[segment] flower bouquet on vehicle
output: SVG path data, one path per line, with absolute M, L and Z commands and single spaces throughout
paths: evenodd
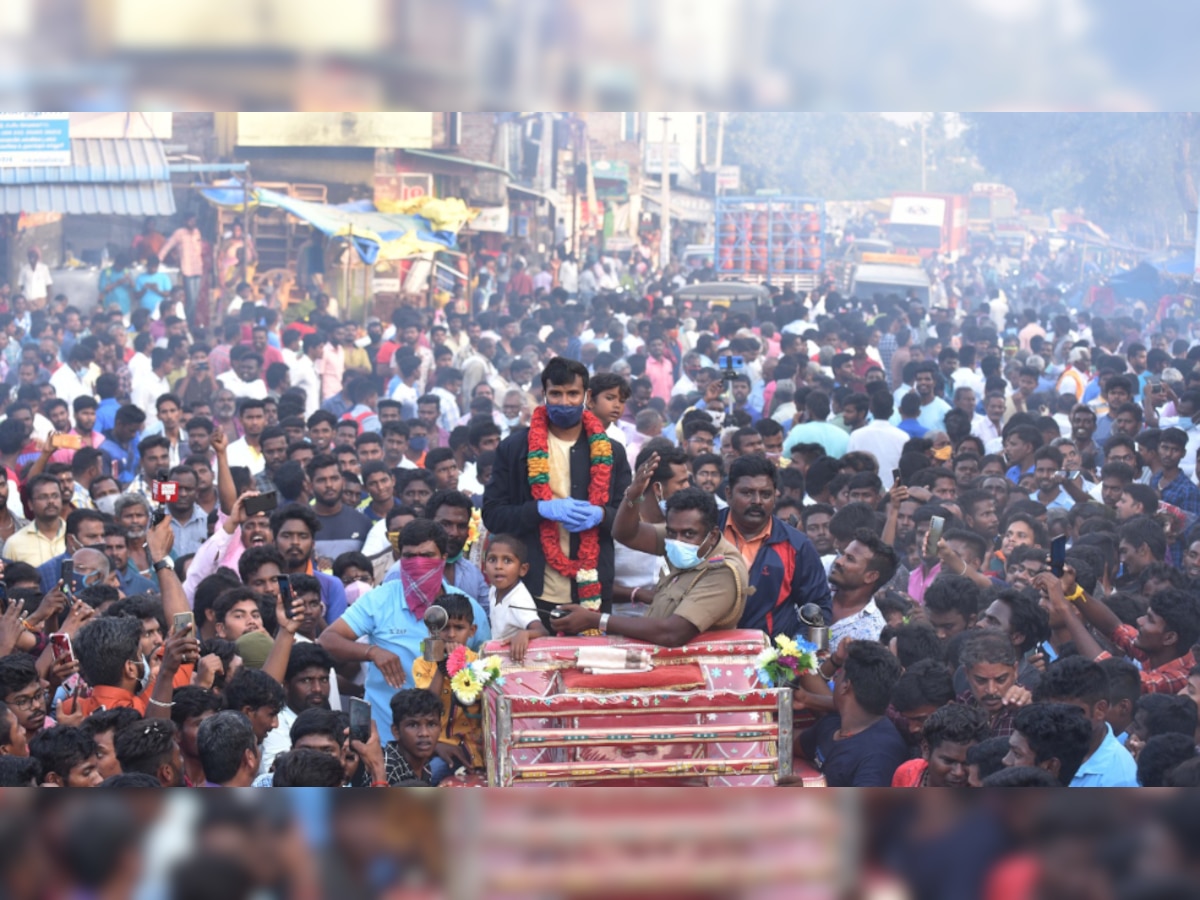
M 446 659 L 446 673 L 450 678 L 450 683 L 455 699 L 465 706 L 470 706 L 478 701 L 484 688 L 490 684 L 503 687 L 504 680 L 500 673 L 502 665 L 500 657 L 495 655 L 477 659 L 465 647 L 460 645 Z
M 781 635 L 775 638 L 773 645 L 765 649 L 756 657 L 755 666 L 759 682 L 766 687 L 795 687 L 801 676 L 817 673 L 818 669 L 817 647 L 806 641 L 798 641 L 785 635 Z

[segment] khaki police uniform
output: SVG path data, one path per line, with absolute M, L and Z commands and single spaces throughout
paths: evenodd
M 710 555 L 694 569 L 678 569 L 667 562 L 668 572 L 658 582 L 646 617 L 664 619 L 672 615 L 681 616 L 702 632 L 735 628 L 743 613 L 749 588 L 747 567 L 736 547 L 722 537 Z M 657 554 L 665 556 L 665 525 L 656 525 Z

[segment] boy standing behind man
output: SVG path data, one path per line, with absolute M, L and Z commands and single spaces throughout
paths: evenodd
M 510 658 L 515 662 L 522 662 L 531 638 L 549 636 L 541 622 L 534 600 L 521 579 L 529 570 L 525 545 L 520 539 L 508 534 L 491 536 L 484 565 L 485 573 L 491 586 L 489 594 L 491 628 L 493 640 L 510 642 Z
M 462 594 L 445 594 L 438 602 L 447 612 L 448 620 L 440 635 L 445 644 L 447 658 L 436 663 L 419 657 L 413 663 L 413 680 L 417 689 L 429 692 L 440 700 L 440 725 L 430 769 L 432 782 L 435 786 L 442 778 L 462 767 L 474 770 L 484 770 L 481 701 L 464 705 L 454 694 L 447 668 L 449 657 L 461 648 L 462 658 L 461 665 L 466 666 L 477 659 L 477 655 L 466 647 L 477 630 L 470 601 Z M 399 720 L 394 720 L 393 731 L 401 731 Z

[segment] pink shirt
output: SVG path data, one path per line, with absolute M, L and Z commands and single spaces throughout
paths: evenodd
M 928 574 L 924 574 L 920 566 L 910 573 L 908 584 L 908 594 L 919 604 L 924 605 L 924 593 L 941 572 L 941 563 L 939 562 L 930 569 Z
M 159 257 L 164 259 L 171 249 L 178 247 L 180 263 L 179 267 L 182 275 L 186 277 L 199 276 L 203 274 L 203 240 L 199 228 L 191 231 L 185 228 L 179 228 L 171 236 L 163 246 Z
M 321 358 L 317 361 L 316 370 L 321 379 L 321 401 L 325 400 L 337 394 L 342 388 L 343 378 L 345 369 L 344 350 L 339 346 L 335 347 L 331 344 L 324 344 Z
M 645 374 L 652 384 L 652 396 L 660 398 L 665 402 L 669 403 L 674 385 L 674 369 L 672 361 L 664 355 L 663 360 L 656 360 L 652 357 L 647 358 L 645 370 Z
M 54 452 L 49 460 L 53 463 L 63 463 L 70 464 L 73 460 L 76 451 L 69 449 L 61 449 Z M 94 429 L 90 436 L 90 446 L 94 449 L 99 449 L 105 440 L 104 435 Z M 80 434 L 77 429 L 73 428 L 68 433 L 74 435 Z

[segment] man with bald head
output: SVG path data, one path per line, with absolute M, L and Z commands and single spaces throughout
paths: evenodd
M 97 510 L 78 509 L 67 515 L 65 534 L 65 552 L 52 558 L 38 567 L 40 585 L 44 594 L 50 592 L 61 578 L 63 562 L 82 547 L 105 548 L 105 516 Z

